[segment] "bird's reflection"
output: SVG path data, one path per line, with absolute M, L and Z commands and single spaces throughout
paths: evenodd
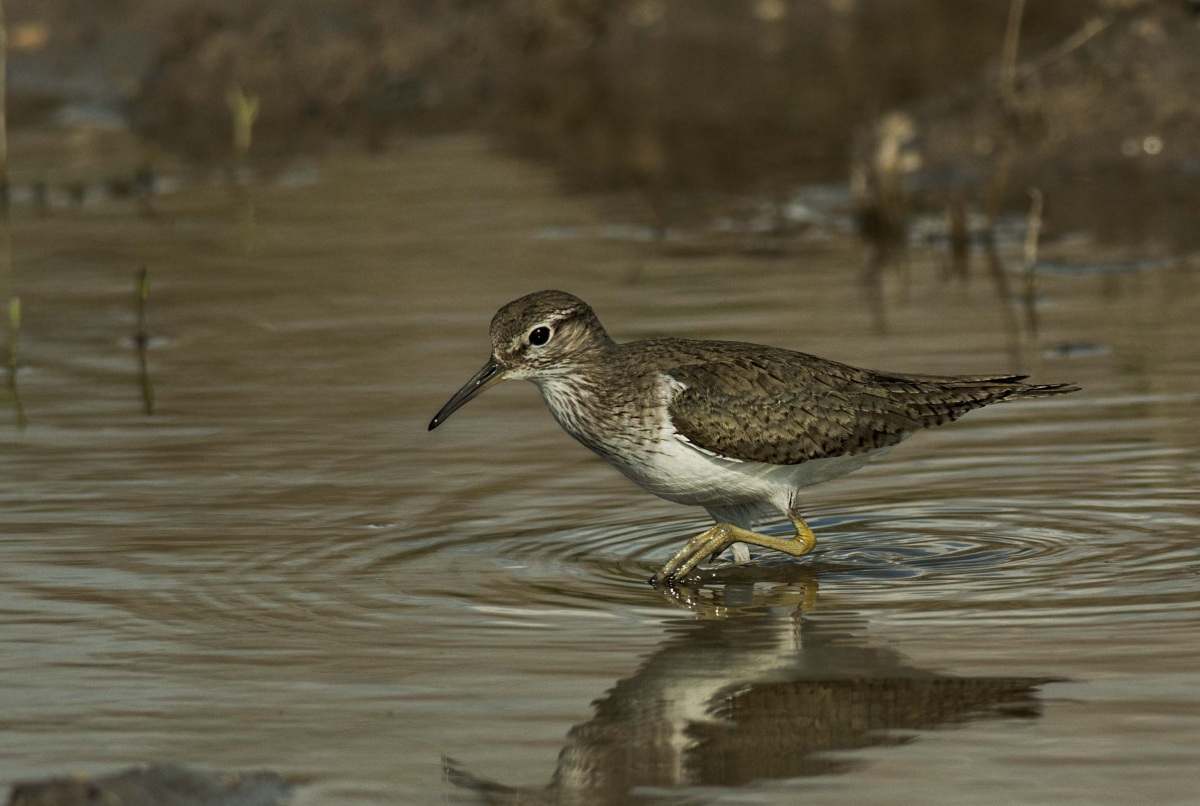
M 911 739 L 909 732 L 983 718 L 1035 718 L 1042 712 L 1036 690 L 1051 678 L 1021 677 L 956 677 L 914 667 L 897 652 L 868 640 L 865 619 L 853 613 L 806 613 L 814 601 L 815 579 L 795 580 L 764 595 L 756 594 L 753 581 L 727 582 L 716 597 L 703 598 L 704 591 L 676 590 L 680 603 L 699 606 L 707 618 L 690 617 L 669 622 L 667 638 L 633 675 L 619 681 L 595 706 L 593 718 L 570 729 L 551 781 L 544 787 L 514 787 L 479 778 L 447 758 L 447 778 L 474 802 L 498 804 L 629 802 L 636 789 L 743 785 L 751 782 L 845 772 L 861 763 L 830 752 L 891 745 Z

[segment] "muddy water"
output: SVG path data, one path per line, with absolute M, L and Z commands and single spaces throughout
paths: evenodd
M 549 177 L 461 139 L 416 144 L 383 161 L 333 156 L 316 185 L 256 187 L 242 200 L 199 182 L 162 201 L 151 219 L 116 199 L 39 218 L 17 210 L 11 285 L 24 305 L 17 387 L 28 425 L 18 430 L 9 396 L 0 430 L 0 782 L 156 761 L 220 769 L 270 768 L 301 780 L 300 803 L 591 802 L 868 803 L 1190 803 L 1200 791 L 1200 275 L 1171 261 L 1123 271 L 1075 237 L 1058 250 L 1079 269 L 1038 278 L 1039 338 L 1016 341 L 981 271 L 965 290 L 936 284 L 939 257 L 917 252 L 907 295 L 888 279 L 888 334 L 879 336 L 855 279 L 866 257 L 844 236 L 814 232 L 800 253 L 784 258 L 652 255 L 635 239 L 612 237 L 587 201 L 560 197 Z M 529 384 L 492 389 L 430 435 L 427 419 L 486 358 L 486 324 L 498 304 L 541 287 L 564 287 L 590 300 L 618 339 L 671 334 L 771 342 L 870 366 L 929 372 L 1034 371 L 1040 379 L 1078 381 L 1082 394 L 990 409 L 910 441 L 879 463 L 809 493 L 809 519 L 821 540 L 806 564 L 771 560 L 667 597 L 643 581 L 674 547 L 705 525 L 704 515 L 645 495 L 559 431 Z M 150 267 L 148 383 L 143 385 L 134 341 L 136 268 Z

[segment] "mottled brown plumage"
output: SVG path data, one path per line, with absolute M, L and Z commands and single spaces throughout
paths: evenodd
M 691 442 L 708 450 L 737 460 L 789 465 L 815 459 L 858 454 L 893 445 L 920 429 L 948 423 L 976 408 L 1008 399 L 1069 392 L 1076 388 L 1064 384 L 1034 385 L 1020 383 L 1027 376 L 933 376 L 881 372 L 858 368 L 803 353 L 743 343 L 666 340 L 655 343 L 676 354 L 678 365 L 668 373 L 686 386 L 667 408 L 674 426 Z
M 1067 384 L 1029 385 L 1021 375 L 953 376 L 914 375 L 861 369 L 796 351 L 745 343 L 664 338 L 618 344 L 610 338 L 589 305 L 564 292 L 543 291 L 523 297 L 501 308 L 491 321 L 492 359 L 432 418 L 430 430 L 488 386 L 505 379 L 529 379 L 539 387 L 551 411 L 564 430 L 649 491 L 668 500 L 705 507 L 719 524 L 687 544 L 654 579 L 685 576 L 703 559 L 735 543 L 750 543 L 802 556 L 816 541 L 800 515 L 797 490 L 856 470 L 873 453 L 892 446 L 920 430 L 952 421 L 974 409 L 1003 400 L 1066 393 L 1078 388 Z M 786 514 L 798 530 L 791 541 L 748 531 L 753 520 L 771 510 Z

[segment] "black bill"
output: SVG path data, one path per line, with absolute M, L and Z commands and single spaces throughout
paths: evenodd
M 492 358 L 469 380 L 463 385 L 437 413 L 429 423 L 428 429 L 432 430 L 442 424 L 452 413 L 475 397 L 487 388 L 504 379 L 501 366 Z

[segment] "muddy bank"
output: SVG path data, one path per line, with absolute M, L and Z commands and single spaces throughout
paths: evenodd
M 1028 211 L 1031 185 L 1043 191 L 1045 233 L 1095 232 L 1110 242 L 1180 252 L 1196 248 L 1192 213 L 1199 206 L 1200 70 L 1200 29 L 1188 3 L 1173 1 L 962 4 L 948 0 L 807 3 L 772 0 L 741 4 L 671 0 L 582 0 L 571 4 L 357 3 L 337 7 L 321 2 L 241 4 L 208 0 L 196 4 L 127 2 L 74 14 L 69 3 L 13 4 L 14 33 L 12 124 L 97 129 L 131 126 L 143 143 L 139 165 L 149 166 L 171 153 L 208 166 L 284 170 L 296 157 L 325 151 L 338 140 L 376 152 L 416 132 L 481 129 L 506 149 L 550 164 L 564 187 L 603 194 L 612 218 L 650 227 L 661 240 L 669 229 L 707 227 L 717 219 L 784 233 L 808 226 L 793 210 L 808 205 L 796 188 L 817 181 L 849 182 L 854 198 L 831 213 L 858 216 L 862 230 L 908 228 L 908 214 L 961 212 L 993 219 L 999 211 Z M 873 198 L 880 183 L 903 187 L 902 214 Z M 1010 14 L 1023 9 L 1005 70 Z
M 1200 21 L 1185 3 L 1148 3 L 1094 17 L 1056 46 L 1017 62 L 1009 79 L 997 72 L 957 91 L 928 99 L 907 109 L 913 128 L 911 147 L 917 162 L 907 181 L 917 198 L 928 207 L 944 206 L 957 192 L 981 210 L 989 206 L 1028 210 L 1030 187 L 1046 194 L 1045 218 L 1051 233 L 1073 230 L 1092 232 L 1102 241 L 1185 252 L 1200 246 L 1200 237 L 1192 223 L 1200 207 L 1200 114 Z
M 212 773 L 171 765 L 156 765 L 130 769 L 104 776 L 77 775 L 34 782 L 17 783 L 13 787 L 8 802 L 9 806 L 286 806 L 292 799 L 292 786 L 277 775 L 269 772 L 239 773 Z

